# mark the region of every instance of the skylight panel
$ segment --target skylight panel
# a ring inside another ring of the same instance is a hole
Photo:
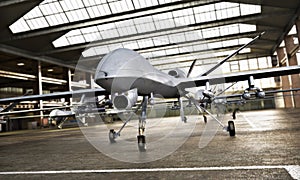
[[[204,37],[207,38],[215,37],[220,36],[220,32],[219,28],[208,28],[210,29],[206,29],[202,31]]]
[[[95,56],[98,54],[96,53],[94,48],[90,48],[82,52],[82,54],[84,57],[88,57]]]
[[[88,13],[91,18],[93,18],[101,16],[101,14],[99,8],[98,10],[99,6],[91,6],[93,7],[88,7],[87,10]]]
[[[179,33],[175,34],[169,35],[169,38],[172,43],[176,43],[185,42],[186,40],[184,34],[185,33]]]
[[[71,10],[84,8],[84,5],[82,1],[80,0],[64,0],[60,2],[62,6],[65,11],[69,11]]]
[[[153,39],[150,38],[146,39],[138,40],[137,42],[140,48],[150,47],[154,45],[152,40]]]
[[[158,5],[158,4],[157,0],[133,0],[134,6],[137,8],[142,8],[151,6]]]
[[[173,19],[172,13],[170,12],[166,12],[168,13],[156,14],[158,15],[153,15],[153,19],[155,24],[155,26],[158,30],[163,29],[171,28],[175,27],[175,22],[171,19]]]
[[[81,28],[82,35],[83,33],[84,39],[87,41],[85,42],[90,42],[96,40],[100,40],[101,38],[101,37],[96,26],[92,26],[94,27],[90,27],[82,29]]]
[[[207,50],[208,49],[207,44],[197,44],[199,45],[194,45],[192,46],[194,51],[200,51]]]
[[[193,24],[195,23],[192,8],[187,8],[189,9],[186,9],[175,11],[172,12],[173,16],[175,21],[178,26]]]
[[[82,20],[99,17],[107,15],[114,13],[124,12],[136,9],[138,9],[138,6],[134,6],[131,0],[44,0],[44,1],[27,13],[22,17],[11,25],[9,26],[10,30],[14,33],[22,32],[46,27],[53,26],[60,24],[68,23]],[[158,5],[157,0],[148,0],[143,2],[143,7],[148,7]],[[56,23],[54,19],[58,19]],[[29,22],[34,21],[34,24]],[[32,20],[37,18],[38,20]]]
[[[195,18],[197,23],[213,21],[219,19],[223,19],[235,17],[252,14],[259,13],[261,13],[261,6],[257,5],[253,5],[237,3],[225,2],[220,2],[218,3],[195,7],[193,9],[195,13]]]
[[[256,13],[261,13],[261,6],[257,5],[245,4],[240,4],[241,12],[241,14],[242,16]]]
[[[69,43],[66,37],[67,36],[63,36],[59,38],[54,41],[53,42],[54,47],[60,47],[64,46],[69,45]]]
[[[256,31],[256,25],[246,24],[239,24],[239,29],[240,33],[248,32],[255,31]]]
[[[232,46],[239,45],[239,40],[238,39],[234,39],[232,40],[222,41],[222,47],[227,47]]]
[[[153,57],[153,52],[148,52],[144,53],[141,53],[141,54],[144,58],[149,59],[152,57]]]
[[[220,34],[223,36],[231,34],[235,34],[240,32],[240,28],[239,30],[240,24],[236,24],[234,25],[220,26],[219,31],[220,29]]]
[[[120,35],[120,36],[124,36],[132,34],[136,34],[137,32],[133,22],[133,20],[129,19],[131,20],[126,20],[121,22],[117,24],[117,29]]]
[[[127,42],[124,42],[123,45],[124,48],[133,49],[139,49],[139,47],[137,41],[131,41]]]
[[[119,48],[123,48],[123,45],[120,43],[114,43],[116,44],[111,44],[107,46],[110,52],[111,51],[112,51]]]
[[[48,24],[44,18],[40,17],[39,18],[35,18],[27,21],[28,24],[31,29],[36,29],[46,27],[48,26]]]
[[[18,23],[16,23],[12,24],[9,28],[10,28],[12,32],[16,33],[24,31],[29,31],[30,29],[28,25],[24,19],[22,19],[18,20]]]
[[[189,53],[190,51],[191,50],[185,47],[181,47],[180,49],[179,47],[179,53]]]
[[[164,4],[174,2],[179,1],[181,0],[158,0],[159,2],[159,4]]]
[[[186,32],[184,33],[186,41],[191,41],[200,39],[204,38],[202,36],[202,31],[201,30],[197,31],[199,30],[191,32]]]
[[[25,19],[29,19],[43,16],[43,15],[39,7],[36,7],[32,9],[31,12],[32,13],[28,13],[25,15],[24,16]]]
[[[50,25],[51,26],[57,25],[60,24],[67,23],[68,21],[68,20],[65,14],[63,13],[58,13],[60,14],[49,15],[51,16],[46,16],[47,21]]]
[[[241,60],[239,62],[241,72],[242,71],[249,70],[248,60]]]
[[[112,13],[116,13],[123,12],[125,8],[127,11],[131,10],[135,9],[134,8],[131,2],[132,1],[128,1],[125,0],[121,1],[117,1],[109,2],[109,3]]]
[[[89,17],[89,16],[86,10],[84,9],[79,9],[75,10],[66,12],[66,14],[68,18],[71,22],[82,20],[90,18]]]
[[[93,47],[94,50],[97,55],[103,54],[107,54],[109,51],[108,47],[106,46],[99,46],[97,47]]]
[[[216,10],[217,19],[224,19],[234,17],[240,16],[240,9],[239,4],[235,3],[220,3],[216,4],[216,6],[217,12]],[[218,9],[217,6],[219,4],[227,4],[224,6],[225,7],[221,6],[219,7],[224,7],[222,8]]]
[[[138,33],[142,33],[148,31],[152,31],[156,30],[154,23],[152,18],[148,17],[143,17],[139,18],[135,18],[133,21],[135,25],[136,30],[137,28]]]
[[[154,37],[152,38],[155,46],[159,46],[169,44],[170,42],[169,38],[166,36],[157,36],[159,37]]]
[[[217,9],[222,10],[226,13],[226,18],[233,16],[240,16],[240,12],[241,4],[237,3],[216,3],[214,4],[206,5],[197,7],[163,13],[150,16],[132,19],[118,22],[99,25],[97,26],[98,30],[91,33],[82,33],[86,42],[89,42],[97,36],[101,37],[101,39],[107,39],[151,32],[166,29],[172,29],[176,26],[184,27],[184,25],[194,24],[196,18],[196,24],[199,20],[204,22],[217,19]],[[165,41],[171,41],[173,37],[174,39],[172,43],[177,43],[185,41],[192,41],[203,38],[210,38],[232,34],[252,31],[257,29],[255,25],[248,25],[236,24],[232,26],[222,26],[215,28],[211,28],[199,30],[195,30],[190,33],[186,32],[180,36],[174,37],[177,35],[166,35],[167,39],[163,42],[157,38],[152,38],[154,46],[165,45]],[[98,6],[110,5],[116,3],[120,3],[119,1],[111,0],[106,1],[97,1]],[[90,13],[89,10],[81,9],[77,9],[86,15],[79,15],[84,18],[84,16],[96,16],[94,12],[97,10],[92,9],[94,14]],[[121,1],[128,6],[133,5],[133,3],[148,3],[143,1],[138,2],[136,1]],[[88,6],[86,5],[96,4],[95,0],[88,3],[84,0],[82,4]],[[73,41],[65,45],[75,44]],[[56,45],[62,43],[55,43]]]
[[[293,26],[290,30],[288,34],[288,35],[292,35],[297,34],[296,26],[294,24]]]
[[[169,49],[166,49],[166,55],[171,55],[178,54],[179,53],[179,49],[177,48],[173,48]]]
[[[153,56],[151,57],[162,56],[166,56],[166,54],[165,50],[160,50],[153,52]]]
[[[42,5],[35,7],[40,9],[41,10],[37,13],[39,14],[38,16],[48,15],[55,14],[63,12],[62,6],[58,3],[60,2],[55,2],[51,3],[45,4],[40,4]],[[43,11],[43,15],[42,13]]]
[[[82,35],[83,34],[79,34],[77,35],[71,36],[67,38],[70,43],[71,44],[75,44],[84,43],[85,41],[85,40]]]
[[[108,39],[112,38],[119,37],[119,34],[116,28],[112,29],[109,29],[102,33],[101,34],[103,38],[104,39]]]

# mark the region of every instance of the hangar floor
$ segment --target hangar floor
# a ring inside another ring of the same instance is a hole
[[[60,130],[51,130],[47,129],[20,131],[0,133],[0,179],[56,179],[60,178],[65,179],[184,179],[243,179],[247,178],[256,179],[300,179],[300,109],[283,109],[281,110],[267,110],[243,112],[239,113],[235,121],[236,129],[236,138],[229,137],[228,133],[219,130],[210,143],[202,149],[198,147],[202,129],[203,121],[197,121],[195,128],[184,144],[171,154],[161,159],[155,161],[144,163],[134,163],[122,162],[111,158],[104,155],[94,148],[86,139],[79,128],[71,128]],[[230,120],[230,114],[226,117]],[[136,133],[136,128],[132,134]]]

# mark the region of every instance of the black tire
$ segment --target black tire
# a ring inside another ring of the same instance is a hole
[[[207,122],[207,118],[204,114],[203,116],[205,125]]]
[[[110,129],[109,134],[109,139],[110,143],[115,143],[116,141],[115,142],[115,137],[116,131],[115,133],[114,129]]]
[[[229,134],[231,137],[235,136],[235,126],[233,121],[228,121],[228,130]]]
[[[145,152],[146,150],[146,140],[144,135],[139,135],[137,136],[138,144],[138,148],[140,152]]]

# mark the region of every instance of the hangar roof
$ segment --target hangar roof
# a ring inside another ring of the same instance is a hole
[[[108,52],[116,48],[121,47],[133,49],[140,53],[159,69],[167,69],[175,67],[189,67],[194,59],[202,59],[202,64],[214,63],[230,53],[228,52],[236,49],[249,40],[262,32],[266,32],[264,36],[239,55],[231,60],[269,56],[273,54],[300,14],[300,0],[285,0],[283,4],[282,0],[230,0],[226,1],[214,0],[203,0],[199,1],[187,0],[182,1],[178,0],[77,0],[5,0],[0,2],[0,62],[2,70],[23,73],[33,71],[32,67],[23,66],[19,69],[17,63],[31,64],[38,60],[42,61],[45,73],[55,66],[57,74],[63,73],[62,67],[75,68],[79,59],[82,63],[79,68],[84,71],[93,72],[101,58]]]

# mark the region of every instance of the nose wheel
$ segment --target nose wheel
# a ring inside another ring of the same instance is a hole
[[[115,138],[116,140],[117,134],[114,129],[110,129],[109,133],[109,137],[110,143],[115,143],[116,142]]]
[[[139,135],[137,136],[138,144],[138,148],[140,152],[145,152],[146,150],[146,140],[144,135]]]

